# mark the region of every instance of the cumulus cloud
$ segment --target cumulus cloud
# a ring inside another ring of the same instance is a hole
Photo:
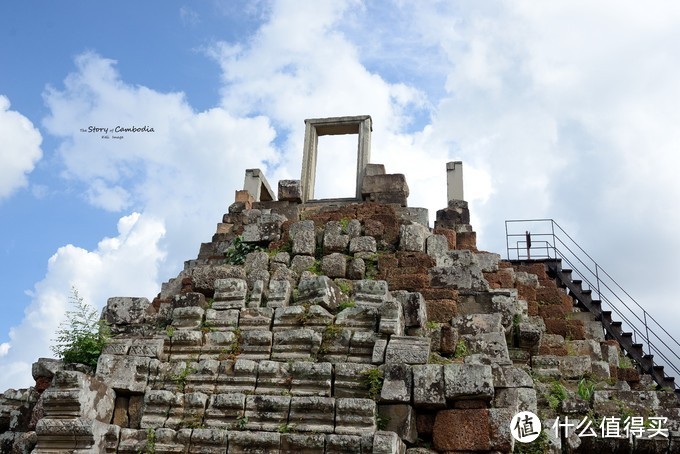
[[[32,384],[30,369],[32,363],[40,357],[53,357],[49,348],[66,311],[71,309],[68,302],[72,287],[76,288],[84,301],[100,310],[110,296],[142,296],[153,298],[158,291],[158,267],[165,255],[158,245],[165,232],[165,228],[161,220],[135,213],[120,218],[118,225],[118,236],[102,239],[92,252],[70,244],[62,247],[49,259],[46,275],[31,292],[32,300],[21,323],[10,331],[10,341],[0,345],[0,367],[7,372],[0,377],[0,391],[10,387],[24,387]]]
[[[60,87],[49,87],[43,96],[51,114],[44,120],[45,129],[62,140],[58,153],[64,164],[64,176],[85,185],[84,196],[94,205],[113,212],[140,211],[139,218],[122,218],[117,238],[102,241],[95,252],[67,245],[52,258],[46,278],[36,285],[34,299],[21,326],[15,329],[4,357],[18,371],[28,364],[19,362],[35,353],[20,349],[18,341],[43,323],[61,313],[70,282],[80,283],[82,296],[89,296],[87,282],[99,282],[104,262],[113,277],[123,272],[125,260],[115,261],[137,230],[155,250],[135,264],[150,274],[134,272],[96,294],[99,301],[138,285],[152,297],[160,282],[176,274],[182,260],[195,257],[200,242],[206,241],[240,185],[246,168],[262,167],[273,186],[279,178],[299,178],[305,118],[367,114],[373,117],[372,162],[384,163],[389,173],[405,173],[411,190],[410,204],[435,210],[446,206],[445,161],[465,161],[465,191],[482,248],[495,251],[504,250],[503,220],[511,218],[555,216],[597,257],[606,257],[617,275],[633,281],[633,294],[647,293],[649,301],[669,299],[674,292],[643,285],[663,277],[672,282],[672,255],[657,252],[679,248],[680,214],[674,209],[680,190],[675,174],[678,164],[680,87],[676,84],[679,8],[671,4],[642,11],[631,3],[550,2],[418,3],[399,2],[388,7],[358,2],[314,2],[314,9],[298,1],[284,0],[263,7],[265,20],[255,33],[238,42],[218,42],[207,52],[221,67],[223,86],[214,108],[197,113],[180,92],[164,93],[126,81],[114,61],[90,52],[77,56],[76,67]],[[317,173],[317,194],[348,195],[346,178],[337,176],[356,167],[353,141],[342,139],[320,144],[320,154],[332,157]],[[123,139],[102,139],[102,133],[88,133],[89,128],[150,127],[155,132],[125,133]],[[638,263],[657,263],[658,267],[639,267]]]
[[[0,161],[2,165],[0,169],[0,200],[9,196],[17,189],[26,186],[27,182],[26,176],[33,170],[36,163],[42,156],[41,144],[42,140],[41,134],[28,119],[17,111],[10,110],[10,100],[5,96],[0,95]]]

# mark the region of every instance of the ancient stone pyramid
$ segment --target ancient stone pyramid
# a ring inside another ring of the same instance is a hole
[[[370,116],[308,120],[302,180],[280,180],[276,196],[259,169],[247,170],[244,190],[238,192],[210,242],[202,244],[197,258],[186,262],[178,276],[164,284],[157,298],[110,297],[102,315],[113,335],[94,370],[42,358],[32,367],[36,386],[27,390],[9,390],[0,396],[0,452],[68,453],[344,453],[583,452],[680,452],[677,436],[680,414],[674,394],[657,388],[622,357],[617,343],[604,338],[602,327],[589,312],[581,312],[538,262],[514,267],[496,254],[478,251],[462,189],[462,163],[447,163],[449,204],[437,213],[434,229],[429,227],[427,209],[407,207],[408,188],[404,175],[386,174],[383,165],[370,164]],[[356,199],[314,200],[313,193],[317,135],[349,133],[359,134]],[[521,410],[538,414],[544,429],[532,444],[519,443],[511,434],[511,420]],[[627,418],[642,417],[645,424],[635,432],[605,437],[599,428],[608,417]],[[578,436],[575,430],[550,428],[568,418],[576,422],[590,418],[597,436]],[[649,433],[651,417],[664,418],[665,437]]]

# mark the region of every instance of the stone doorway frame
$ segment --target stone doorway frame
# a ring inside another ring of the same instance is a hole
[[[355,116],[309,119],[305,119],[305,135],[302,164],[301,185],[301,197],[303,203],[314,199],[314,192],[319,136],[330,135],[358,134],[356,186],[356,200],[362,200],[361,185],[363,179],[365,166],[370,162],[370,152],[372,125],[372,118],[368,115]]]

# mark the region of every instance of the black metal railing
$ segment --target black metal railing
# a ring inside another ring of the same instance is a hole
[[[654,363],[668,368],[674,371],[676,377],[680,377],[680,343],[599,265],[561,226],[551,219],[531,219],[527,220],[505,220],[507,259],[512,260],[540,260],[561,259],[564,268],[572,269],[572,279],[579,279],[585,284],[583,288],[591,290],[593,299],[600,299],[603,310],[609,310],[620,318],[624,330],[633,333],[633,342],[642,344],[649,354],[654,355]]]

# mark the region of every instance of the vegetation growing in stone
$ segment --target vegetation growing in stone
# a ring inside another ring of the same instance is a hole
[[[430,320],[425,324],[425,328],[429,330],[434,331],[439,330],[441,327],[441,323],[437,322],[433,320]]]
[[[336,284],[344,294],[349,295],[351,292],[352,288],[351,284],[347,281],[343,280],[338,280],[337,279]]]
[[[108,326],[99,317],[96,310],[80,297],[76,288],[72,288],[69,301],[74,310],[66,311],[66,319],[56,332],[57,336],[51,349],[56,356],[62,359],[66,363],[79,363],[94,367],[97,363],[99,357],[110,336]]]
[[[312,317],[313,315],[310,311],[311,304],[309,303],[305,303],[300,306],[304,308],[304,311],[296,315],[296,322],[301,325],[306,325]]]
[[[233,241],[231,245],[228,249],[225,254],[226,263],[234,265],[240,265],[244,263],[246,257],[249,253],[262,250],[263,248],[253,243],[246,243],[242,241],[242,237],[238,236]]]
[[[155,430],[152,428],[148,428],[147,431],[147,442],[146,447],[145,454],[155,454],[156,452],[156,437]]]
[[[365,279],[374,280],[378,275],[378,271],[376,263],[376,261],[371,259],[366,259],[365,261],[364,259],[365,265]]]
[[[322,340],[321,344],[319,348],[319,353],[323,354],[327,353],[331,343],[339,336],[342,330],[340,326],[335,324],[331,324],[326,326],[322,336]]]
[[[595,391],[595,382],[591,380],[591,379],[587,377],[582,377],[578,384],[577,392],[580,397],[586,401],[590,402],[592,398]]]
[[[376,413],[375,419],[376,423],[376,426],[378,430],[384,430],[387,428],[387,424],[390,422],[391,418],[384,416],[379,413]]]
[[[166,335],[170,338],[172,339],[176,330],[175,326],[169,325],[166,328]]]
[[[337,311],[338,313],[348,308],[352,308],[356,306],[356,302],[353,300],[348,300],[350,301],[346,301],[339,303]]]
[[[513,454],[546,454],[551,451],[549,451],[549,440],[547,435],[545,431],[541,431],[539,435],[533,442],[527,443],[520,443],[516,442],[514,445]]]
[[[277,431],[282,434],[284,434],[289,433],[295,429],[295,425],[294,424],[282,423],[277,427]]]
[[[322,274],[321,267],[321,261],[317,259],[317,260],[314,261],[313,265],[306,270],[316,275],[320,275]]]
[[[246,429],[245,428],[248,423],[248,417],[244,415],[243,415],[236,418],[236,425],[237,429],[242,430]]]
[[[187,379],[189,375],[196,372],[196,370],[187,364],[178,374],[174,374],[170,379],[177,385],[180,392],[184,392],[186,387]]]
[[[452,364],[454,362],[450,359],[442,356],[439,353],[435,352],[431,352],[428,358],[428,364],[440,364],[444,365],[448,364]]]
[[[554,380],[551,383],[549,387],[548,392],[545,397],[551,410],[556,411],[558,408],[560,403],[565,400],[569,397],[567,389],[558,381]]]
[[[457,343],[454,352],[454,357],[457,358],[462,358],[468,355],[469,353],[467,346],[467,345],[463,339],[460,339]]]
[[[362,372],[363,383],[367,389],[369,398],[374,400],[378,398],[381,392],[384,380],[384,375],[382,371],[377,368],[372,368]]]

